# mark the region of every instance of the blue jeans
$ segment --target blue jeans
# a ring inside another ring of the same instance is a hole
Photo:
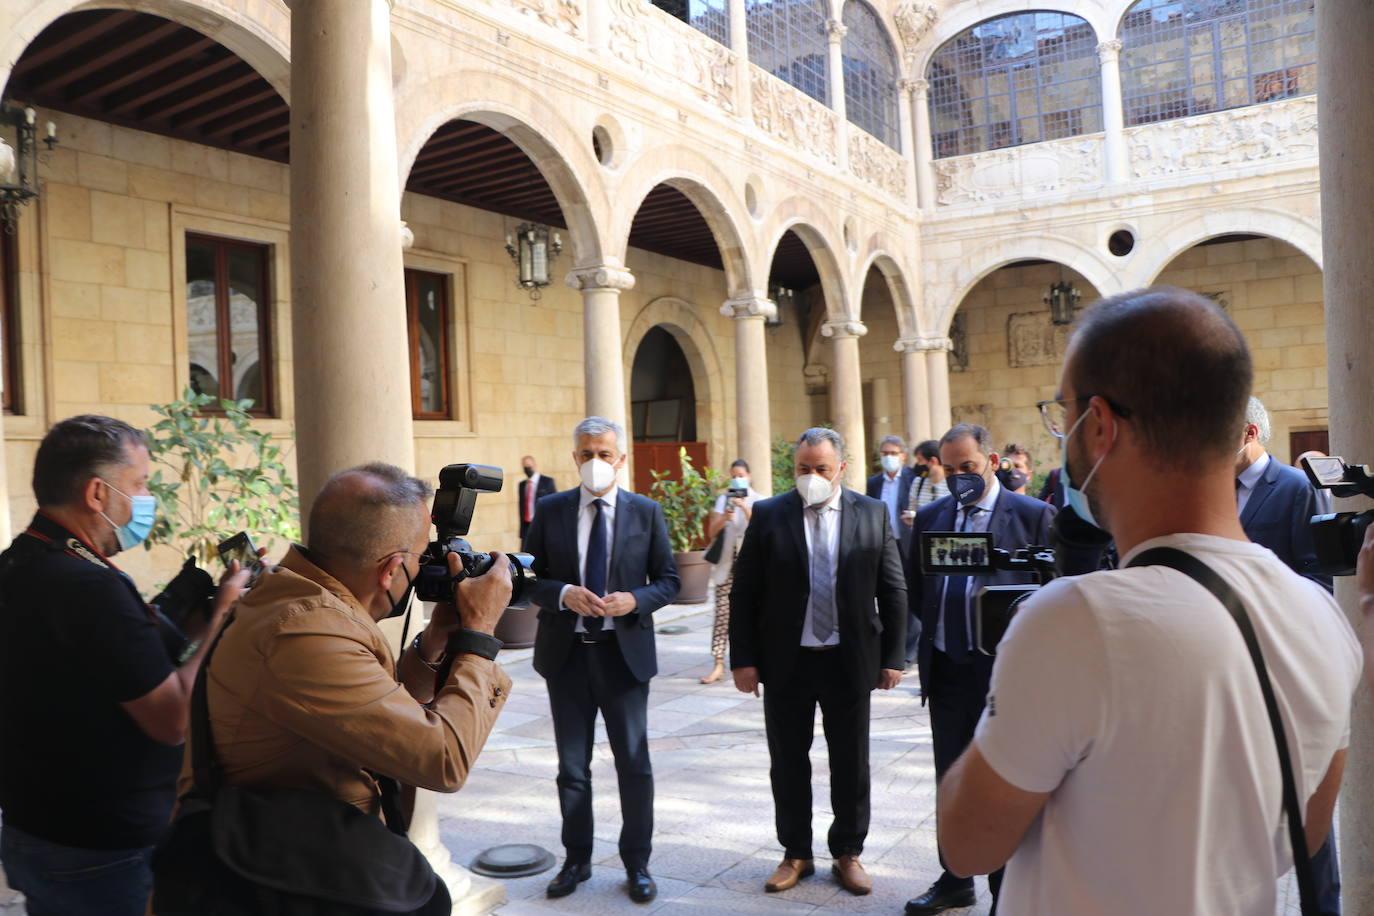
[[[150,867],[151,847],[125,850],[90,850],[64,846],[33,836],[6,824],[0,830],[0,855],[10,886],[24,893],[29,916],[144,916],[153,882]]]

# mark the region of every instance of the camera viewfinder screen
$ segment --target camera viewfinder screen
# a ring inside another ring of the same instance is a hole
[[[1322,488],[1327,488],[1344,484],[1344,463],[1341,457],[1309,457],[1303,459],[1309,477],[1315,486]]]
[[[219,544],[219,553],[222,561],[227,568],[231,560],[238,560],[241,568],[246,568],[251,572],[245,587],[253,587],[265,567],[250,538],[243,534],[239,534]]]
[[[920,541],[923,573],[934,575],[989,573],[993,571],[990,560],[993,543],[993,535],[986,533],[921,532]]]

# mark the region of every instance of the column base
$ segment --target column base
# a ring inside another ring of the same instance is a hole
[[[483,916],[508,902],[503,882],[488,877],[467,873],[468,885],[466,893],[460,898],[454,899],[452,912],[453,916]]]

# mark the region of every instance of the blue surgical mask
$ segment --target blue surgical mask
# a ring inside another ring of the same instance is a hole
[[[747,489],[750,483],[750,479],[746,477],[733,477],[730,482],[730,487],[737,489]]]
[[[1106,457],[1106,453],[1096,462],[1084,481],[1081,488],[1075,487],[1071,481],[1068,465],[1068,443],[1070,438],[1088,415],[1086,410],[1061,440],[1061,481],[1064,487],[1066,502],[1082,520],[1102,530],[1107,530],[1094,518],[1086,492],[1087,487]]]
[[[127,495],[107,481],[103,481],[112,490],[130,501],[132,508],[129,521],[122,525],[116,525],[101,511],[101,516],[114,527],[118,545],[120,550],[128,550],[142,543],[149,535],[155,520],[157,505],[156,497],[149,495]]]
[[[880,462],[883,470],[890,474],[895,473],[902,467],[903,462],[901,456],[897,455],[881,455]]]

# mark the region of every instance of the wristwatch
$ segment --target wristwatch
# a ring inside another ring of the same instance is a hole
[[[417,634],[411,644],[411,648],[415,653],[419,660],[433,671],[437,672],[447,656],[447,650],[442,651],[439,657],[434,662],[426,661],[421,647],[423,631]]]

